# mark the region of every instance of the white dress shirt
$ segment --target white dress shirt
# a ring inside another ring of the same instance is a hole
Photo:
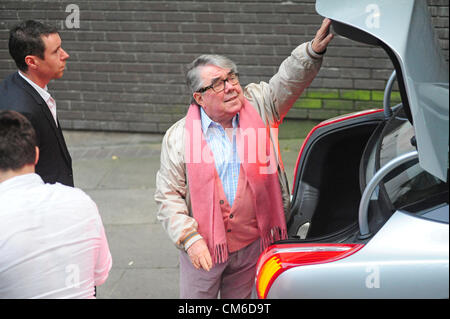
[[[202,130],[206,138],[208,144],[213,154],[216,169],[221,180],[224,192],[230,207],[233,205],[237,189],[240,170],[240,161],[237,150],[236,141],[236,131],[239,121],[239,114],[235,115],[232,120],[233,133],[232,134],[232,141],[228,138],[225,130],[222,125],[212,120],[206,113],[201,106],[201,118]]]
[[[52,114],[56,124],[57,127],[58,125],[57,118],[56,103],[55,101],[48,92],[47,84],[44,89],[42,88],[24,75],[19,71],[18,70],[19,75],[33,87],[38,93],[46,103],[50,110]]]
[[[112,261],[103,225],[96,204],[80,189],[65,186],[61,184],[44,184],[39,175],[33,173],[17,176],[0,183],[0,298],[94,298],[94,287],[103,284],[108,276]]]

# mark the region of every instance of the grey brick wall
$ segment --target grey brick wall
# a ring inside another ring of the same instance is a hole
[[[226,54],[238,64],[243,84],[268,80],[275,73],[280,62],[299,44],[313,38],[322,18],[316,14],[314,0],[271,1],[267,0],[212,1],[97,1],[75,0],[68,1],[0,0],[0,79],[14,71],[15,66],[8,54],[7,41],[9,28],[20,20],[35,19],[59,26],[64,48],[71,55],[64,78],[50,83],[49,88],[57,100],[58,112],[62,126],[67,129],[149,132],[163,132],[173,123],[185,114],[190,98],[184,82],[184,66],[203,53]],[[310,119],[322,119],[378,104],[387,79],[393,68],[384,51],[336,37],[329,48],[320,73],[289,114],[291,118]],[[428,0],[436,32],[445,55],[448,61],[448,0]],[[76,4],[80,10],[80,27],[72,29],[66,20],[73,13],[65,10],[71,4]]]

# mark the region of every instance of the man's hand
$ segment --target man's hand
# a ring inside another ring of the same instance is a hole
[[[196,269],[204,268],[207,272],[211,269],[212,265],[212,261],[210,253],[206,243],[204,239],[200,239],[190,246],[187,252],[189,256],[192,263]]]
[[[312,45],[312,49],[317,53],[322,53],[326,50],[327,46],[332,39],[334,35],[333,34],[329,32],[329,29],[331,24],[331,20],[327,18],[326,17],[323,21],[321,26],[317,32],[313,41]]]

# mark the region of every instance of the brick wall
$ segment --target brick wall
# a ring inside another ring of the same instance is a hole
[[[287,1],[251,0],[229,1],[97,1],[75,0],[68,1],[0,0],[0,79],[16,69],[8,53],[7,44],[9,28],[20,20],[33,19],[57,25],[63,40],[63,46],[71,56],[63,78],[50,83],[49,88],[57,100],[58,112],[62,126],[67,129],[77,129],[152,132],[164,132],[171,124],[184,115],[190,99],[184,80],[184,66],[203,53],[226,54],[238,64],[243,84],[268,80],[276,71],[279,64],[297,45],[313,38],[322,18],[316,14],[314,0]],[[317,120],[380,104],[385,83],[393,68],[382,49],[375,49],[336,36],[327,54],[320,73],[289,114],[291,118]],[[441,46],[448,61],[448,0],[429,0],[429,7]],[[71,3],[79,8],[80,18],[78,27]]]

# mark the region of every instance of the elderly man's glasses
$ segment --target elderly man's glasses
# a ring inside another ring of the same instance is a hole
[[[239,82],[239,74],[237,73],[229,73],[226,79],[218,79],[208,86],[197,90],[197,92],[202,93],[210,89],[211,89],[215,92],[218,93],[224,90],[225,88],[225,82],[229,82],[230,84],[235,85]]]

